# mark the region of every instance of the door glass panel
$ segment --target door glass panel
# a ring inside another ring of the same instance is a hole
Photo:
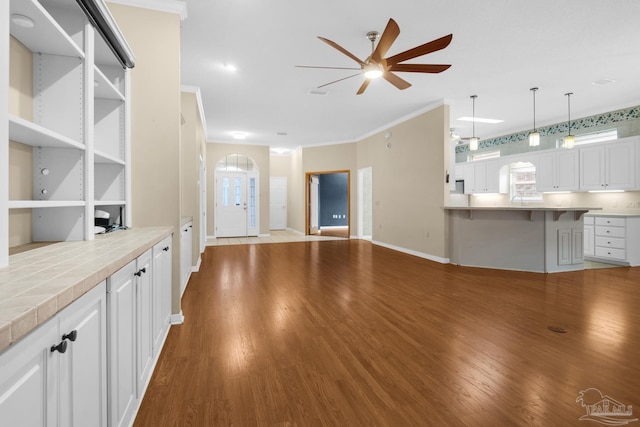
[[[225,207],[229,206],[229,179],[226,177],[224,177],[222,187],[223,185],[222,203]]]
[[[236,177],[234,181],[235,199],[235,206],[240,206],[242,201],[241,188],[242,179],[240,177]]]
[[[250,228],[255,228],[256,224],[256,199],[255,197],[256,193],[255,184],[256,178],[250,178],[250,188],[249,201],[249,205],[250,213],[249,211]]]

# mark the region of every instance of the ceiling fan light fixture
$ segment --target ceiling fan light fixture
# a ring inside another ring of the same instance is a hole
[[[378,65],[370,63],[363,67],[364,69],[364,76],[369,79],[374,79],[378,78],[382,76],[383,72]]]

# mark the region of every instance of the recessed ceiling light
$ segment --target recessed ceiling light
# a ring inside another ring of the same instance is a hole
[[[287,136],[288,134],[287,132],[279,131],[275,133],[277,134],[275,135],[280,136]]]
[[[286,154],[287,154],[291,152],[291,149],[287,148],[279,147],[275,147],[277,148],[272,148],[270,151],[275,154],[281,154],[279,155]]]
[[[222,65],[221,63],[221,68],[226,71],[232,73],[237,71],[237,67],[235,65],[228,63],[223,63]]]
[[[231,132],[232,137],[237,140],[243,140],[247,138],[248,134],[249,133],[243,132]]]
[[[27,16],[19,14],[12,14],[11,17],[11,21],[18,26],[25,28],[33,28],[35,24],[34,23],[33,19]]]
[[[597,85],[601,86],[611,84],[616,82],[615,80],[611,79],[602,79],[592,82],[593,85]]]
[[[475,117],[476,118],[470,117],[461,117],[456,120],[461,121],[465,121],[479,123],[495,124],[504,122],[502,121],[504,120],[495,119],[491,119]]]

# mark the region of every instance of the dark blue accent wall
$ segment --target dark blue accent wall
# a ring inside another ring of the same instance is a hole
[[[319,203],[320,207],[319,218],[319,223],[320,227],[327,226],[348,226],[348,174],[344,171],[343,173],[323,174],[319,175]]]

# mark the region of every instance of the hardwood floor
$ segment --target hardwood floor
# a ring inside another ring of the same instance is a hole
[[[200,271],[193,274],[183,299],[184,324],[172,327],[136,421],[135,426],[500,426],[533,425],[546,426],[599,425],[578,420],[587,413],[581,402],[593,403],[594,390],[585,392],[583,401],[576,401],[580,392],[591,388],[634,408],[632,419],[640,416],[640,268],[615,268],[551,274],[523,273],[443,265],[353,239],[336,241],[207,247]],[[549,325],[565,329],[566,333],[551,332]]]

